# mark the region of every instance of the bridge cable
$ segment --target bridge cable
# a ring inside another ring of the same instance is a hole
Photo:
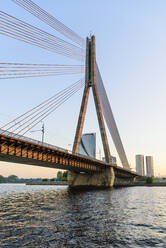
[[[60,106],[70,98],[84,86],[84,83],[80,85],[75,91],[71,92],[72,93],[64,97],[63,101],[59,102],[59,104],[55,106],[54,107],[54,108],[45,115],[43,117],[27,130],[23,133],[23,135],[33,128],[44,119],[50,115],[52,113]]]
[[[84,66],[82,65],[62,65],[42,64],[33,64],[13,63],[0,63],[0,79],[8,79],[19,78],[36,77],[47,76],[64,75],[69,74],[67,75],[74,74],[79,74],[84,72]]]
[[[44,43],[40,42],[40,39],[36,38],[36,37],[32,39],[29,35],[27,40],[27,34],[26,37],[23,37],[22,33],[18,33],[7,32],[12,30],[4,30],[0,29],[3,32],[0,32],[2,34],[7,36],[11,38],[14,38],[18,40],[22,41],[26,43],[31,44],[36,46],[47,50],[53,52],[64,55],[64,56],[69,57],[73,59],[74,59],[78,60],[83,61],[84,56],[83,56],[80,54],[75,54],[77,53],[70,51],[69,53],[66,48],[61,46],[57,49],[57,45],[55,43],[50,45],[49,43],[49,46],[46,42]],[[2,28],[1,25],[0,27]],[[4,28],[4,25],[3,26]]]
[[[7,36],[39,47],[59,54],[78,60],[82,61],[83,60],[85,55],[83,50],[82,49],[59,38],[33,26],[22,21],[4,12],[0,11],[0,33]]]
[[[49,38],[49,40],[52,39],[55,41],[61,42],[63,44],[69,47],[70,48],[76,49],[78,51],[84,52],[84,49],[81,48],[68,42],[61,39],[56,36],[52,35],[49,33],[31,25],[25,22],[20,20],[20,19],[14,17],[2,11],[0,11],[1,21],[5,22],[4,23],[4,24],[8,24],[8,21],[13,27],[18,28],[16,27],[22,28],[23,31],[25,27],[27,31],[32,31],[45,37]]]
[[[36,4],[30,0],[31,1],[23,0],[22,2],[19,0],[14,1],[16,0],[12,1],[18,4],[18,5],[22,7],[30,13],[34,15],[47,24],[53,28],[57,31],[64,35],[68,38],[77,43],[81,46],[85,46],[85,40],[78,35],[62,23],[60,22],[59,21],[44,10],[41,8]]]
[[[28,130],[24,131],[24,132],[21,136],[19,133],[21,132],[14,134],[16,133],[7,132],[7,135],[10,135],[11,137],[13,136],[14,138],[17,134],[21,140],[21,138],[22,136],[37,125],[40,122],[47,117],[53,112],[60,106],[65,102],[73,95],[83,87],[84,83],[84,82],[83,80],[80,86],[81,87],[77,87],[74,91],[69,92],[71,93],[64,97],[63,100],[64,101],[59,102],[59,104],[50,111],[48,112],[47,113],[44,117],[42,115],[42,119],[38,120],[34,125],[32,122],[33,126],[29,127]],[[2,130],[2,128],[0,134],[6,134],[6,130]],[[1,152],[2,154],[5,149],[6,151],[6,148],[2,150]],[[13,146],[14,148],[14,143],[11,147]],[[80,79],[79,81],[81,81]],[[25,139],[25,136],[24,137]]]
[[[37,116],[42,113],[43,114],[47,113],[50,110],[62,101],[69,94],[74,92],[72,91],[78,90],[76,89],[82,85],[82,84],[81,80],[78,81],[64,90],[55,95],[47,100],[40,104],[36,107],[28,111],[24,114],[16,118],[12,121],[3,126],[2,129],[3,129],[8,126],[10,126],[5,131],[10,130],[15,127],[18,126],[14,131],[26,124],[28,122],[32,120]],[[29,116],[31,118],[28,120]],[[26,121],[23,123],[24,119]]]
[[[57,107],[55,106],[69,95],[67,94],[73,93],[73,91],[77,90],[78,87],[80,87],[80,81],[79,84],[74,87],[68,91],[64,93],[63,92],[63,96],[62,94],[59,99],[54,99],[51,103],[47,104],[47,106],[43,109],[37,113],[33,116],[31,115],[29,116],[30,118],[28,121],[26,117],[26,119],[25,122],[24,122],[15,129],[14,129],[13,133],[14,132],[19,129],[30,121],[34,122],[34,119],[37,120],[45,114],[48,113],[49,110],[55,108],[53,107]],[[20,130],[22,131],[25,129],[23,128]],[[34,118],[37,117],[36,119]],[[29,123],[28,126],[30,125]],[[20,134],[20,131],[19,132]]]
[[[68,38],[75,42],[81,46],[85,46],[85,40],[78,35],[69,28],[59,21],[54,17],[47,12],[32,1],[30,0],[11,0],[14,2],[18,5],[22,7],[27,11],[35,16],[50,26],[57,31],[64,35]]]
[[[54,52],[73,58],[80,60],[82,60],[83,55],[82,51],[79,50],[79,47],[78,49],[71,47],[67,44],[67,45],[62,43],[61,41],[57,40],[57,36],[55,41],[55,37],[49,37],[49,40],[48,38],[45,34],[41,34],[37,33],[33,30],[29,31],[30,30],[19,28],[17,22],[16,25],[11,24],[11,20],[9,24],[9,21],[5,23],[3,19],[0,15],[0,26],[1,34],[3,34],[12,38],[14,38],[39,47],[43,48],[50,51]]]
[[[27,115],[28,114],[32,115],[32,112],[35,111],[35,112],[39,110],[37,109],[40,109],[45,106],[51,101],[59,96],[68,90],[72,88],[73,88],[73,86],[77,85],[80,80],[71,85],[59,92],[54,95],[41,103],[35,107],[29,110],[23,114],[19,116],[13,120],[7,123],[1,127],[3,129],[10,125],[10,124],[14,125],[12,127],[7,127],[9,128],[5,130],[8,130],[14,126],[15,125],[22,121],[23,120],[19,120],[23,117],[23,118],[27,118],[26,114]]]
[[[19,68],[19,69],[21,68],[25,69],[38,68],[42,68],[47,69],[47,68],[51,69],[66,68],[74,68],[76,69],[84,67],[84,65],[66,65],[62,64],[64,65],[56,64],[32,64],[18,63],[0,62],[0,68],[15,68],[15,69]]]
[[[66,75],[75,74],[79,74],[77,73],[73,73],[59,74],[54,74],[56,73],[52,74],[51,73],[49,74],[42,74],[34,75],[20,76],[22,75],[18,76],[12,76],[0,78],[1,79],[5,79],[3,80],[10,79],[24,79],[28,78],[43,77],[51,76],[60,75],[64,75],[68,74]]]
[[[29,72],[29,71],[18,73],[18,71],[15,71],[15,73],[10,71],[10,73],[5,73],[0,71],[0,79],[7,79],[22,78],[37,77],[48,76],[63,75],[80,74],[83,72],[80,70],[65,70],[63,71],[54,71],[56,72],[52,71],[53,72],[49,71],[48,72],[46,71],[39,71]],[[8,70],[7,72],[9,72]]]
[[[111,108],[103,82],[98,66],[97,65],[96,71],[97,83],[97,87],[99,94],[101,105],[104,117],[107,124],[108,129],[111,135],[117,151],[121,161],[124,168],[130,168],[129,165],[124,148],[121,140],[117,126],[112,112]]]
[[[51,103],[51,104],[58,99],[59,99],[67,92],[68,92],[77,86],[80,82],[80,80],[63,90],[46,100],[37,106],[28,111],[20,116],[16,118],[12,121],[11,121],[2,127],[2,129],[8,127],[6,130],[9,130],[14,127],[18,125],[20,126],[23,121],[29,119],[27,118],[31,117],[42,109],[46,107]]]

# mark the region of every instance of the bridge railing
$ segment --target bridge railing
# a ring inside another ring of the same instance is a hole
[[[66,149],[64,149],[60,147],[49,144],[48,143],[39,141],[25,136],[21,135],[11,132],[1,129],[0,130],[0,134],[2,134],[11,138],[11,137],[25,141],[29,141],[28,142],[43,146],[50,148],[59,150],[64,152],[68,152],[68,150]]]
[[[53,145],[49,144],[48,143],[39,141],[25,136],[21,135],[11,132],[1,129],[0,130],[0,134],[1,134],[10,138],[12,138],[12,137],[20,140],[29,142],[33,144],[36,144],[42,146],[47,147],[51,149],[55,149],[60,151],[65,152],[72,154],[73,154],[73,152],[69,150]],[[81,157],[88,159],[88,158],[97,162],[98,161],[103,162],[104,165],[106,163],[93,157],[89,157],[85,155],[83,155],[79,153],[75,153],[75,154],[80,156]],[[116,164],[111,164],[114,165],[116,166]]]

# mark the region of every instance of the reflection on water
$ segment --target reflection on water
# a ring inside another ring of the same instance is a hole
[[[122,188],[110,190],[82,191],[69,191],[66,186],[37,186],[15,185],[6,185],[0,185],[0,248],[7,247],[15,248],[24,247],[39,248],[54,247],[58,248],[62,247],[81,248],[98,247],[96,248],[119,247],[129,247],[133,248],[138,247],[166,247],[166,189],[163,187],[140,187]]]

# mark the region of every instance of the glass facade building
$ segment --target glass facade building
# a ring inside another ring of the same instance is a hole
[[[87,134],[83,134],[81,140],[80,144],[79,151],[80,154],[95,158],[96,158],[96,133],[85,133]]]

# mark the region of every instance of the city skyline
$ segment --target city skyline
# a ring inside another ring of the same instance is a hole
[[[155,165],[154,169],[155,175],[159,174],[166,175],[165,141],[166,137],[164,130],[166,120],[163,114],[163,110],[166,105],[166,101],[164,97],[164,93],[166,89],[165,81],[166,77],[165,69],[166,61],[166,48],[165,44],[166,36],[164,32],[166,21],[164,10],[166,6],[165,1],[159,1],[159,5],[153,1],[110,1],[103,5],[99,1],[95,1],[95,9],[94,2],[80,1],[76,3],[72,1],[53,2],[49,0],[46,2],[34,1],[83,37],[85,38],[90,33],[94,33],[96,37],[97,55],[97,61],[101,69],[103,79],[123,144],[131,167],[135,167],[135,154],[145,154],[153,156]],[[0,112],[1,125],[41,102],[46,98],[51,96],[65,87],[78,79],[79,76],[61,77],[50,77],[42,79],[35,79],[1,80],[3,94],[1,100],[1,106],[3,106]],[[45,121],[46,133],[45,138],[47,142],[71,150],[69,144],[73,143],[82,93],[81,91],[65,105],[58,109],[54,116]],[[56,63],[58,64],[75,62],[55,54],[48,53],[39,48],[24,44],[1,35],[1,45],[3,48],[1,55],[1,62],[13,62]],[[26,175],[37,177],[43,176],[52,177],[52,173],[57,173],[50,169],[40,168],[40,172],[38,172],[38,167],[25,166],[12,164],[8,165],[1,162],[0,174],[5,175],[9,174]],[[2,10],[58,36],[63,37],[33,17],[24,10],[16,5],[10,0],[6,0],[2,5]],[[85,123],[85,127],[84,132],[97,132],[97,150],[102,148],[94,104],[91,96]],[[118,157],[110,136],[107,131],[112,155]],[[29,133],[28,136],[41,140],[41,133]],[[70,119],[66,128],[65,121],[61,114],[62,110],[65,114],[65,118]],[[98,17],[99,13],[102,17],[100,21]],[[88,2],[89,8],[87,11],[86,7]],[[84,14],[86,8],[86,20]]]

